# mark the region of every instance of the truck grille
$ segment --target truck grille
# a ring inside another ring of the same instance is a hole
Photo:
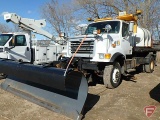
[[[93,54],[94,41],[84,41],[77,53],[82,54]],[[82,42],[78,41],[71,41],[70,45],[71,45],[70,49],[71,47],[71,53],[75,53],[75,52],[77,48],[80,44]]]

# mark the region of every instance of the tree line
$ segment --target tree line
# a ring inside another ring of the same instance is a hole
[[[117,16],[120,11],[125,11],[128,13],[135,13],[135,11],[139,9],[143,11],[141,16],[139,18],[139,25],[142,27],[149,29],[152,34],[156,38],[160,39],[160,0],[67,0],[62,2],[64,3],[57,1],[59,0],[51,0],[40,7],[40,14],[42,18],[46,19],[47,23],[49,24],[47,30],[52,31],[53,34],[58,34],[61,32],[66,32],[68,36],[72,36],[79,31],[77,28],[78,25],[82,23],[87,23],[87,18],[89,17],[94,19],[99,18],[109,17],[113,17]],[[3,27],[4,26],[0,24],[0,28],[2,31],[2,28],[5,29],[5,27]]]

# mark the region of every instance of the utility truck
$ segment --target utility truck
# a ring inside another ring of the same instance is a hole
[[[42,28],[46,26],[46,22],[44,19],[40,20],[29,19],[27,18],[23,18],[19,16],[14,13],[6,13],[8,14],[4,14],[4,20],[6,20],[6,22],[12,22],[22,28],[23,32],[5,33],[1,33],[0,36],[0,57],[3,58],[10,59],[18,61],[29,62],[35,64],[39,64],[50,63],[54,61],[57,61],[61,54],[63,49],[65,49],[65,43],[63,44],[60,44],[56,42],[54,36],[42,29]],[[32,32],[43,35],[51,40],[55,42],[55,45],[45,46],[46,45],[40,46],[32,45]],[[58,41],[60,42],[62,43],[62,41]]]
[[[79,70],[86,74],[86,77],[91,75],[93,79],[97,76],[103,78],[104,85],[108,88],[116,88],[121,82],[121,76],[126,75],[130,72],[136,70],[136,67],[141,65],[144,67],[144,71],[151,74],[154,70],[156,54],[158,48],[153,48],[152,43],[151,33],[146,29],[138,26],[138,15],[142,14],[139,9],[135,14],[126,14],[126,12],[121,12],[119,16],[115,18],[117,19],[109,18],[96,19],[93,23],[89,24],[85,32],[85,35],[76,36],[68,39],[67,50],[67,54],[68,58],[73,57],[69,60],[71,67]]]

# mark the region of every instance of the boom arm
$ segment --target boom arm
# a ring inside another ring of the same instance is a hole
[[[45,19],[39,20],[30,19],[26,18],[23,18],[19,16],[14,13],[6,13],[8,14],[4,14],[4,20],[6,20],[6,22],[10,22],[10,21],[14,23],[19,25],[19,27],[21,27],[23,29],[32,31],[32,32],[40,34],[45,36],[48,37],[48,38],[53,40],[54,38],[55,37],[46,31],[41,28],[46,26],[46,21]]]

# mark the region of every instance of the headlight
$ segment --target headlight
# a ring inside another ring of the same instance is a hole
[[[0,48],[0,52],[3,52],[3,48]]]
[[[99,53],[99,59],[110,59],[111,58],[111,54],[109,53],[103,54],[105,53]]]
[[[104,59],[104,54],[103,53],[99,53],[99,59]]]

